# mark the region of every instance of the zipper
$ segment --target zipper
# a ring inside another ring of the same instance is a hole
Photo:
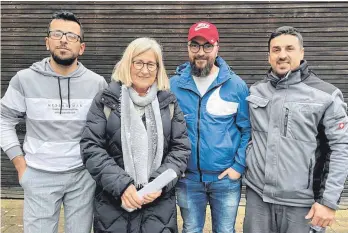
[[[201,116],[200,111],[202,99],[203,98],[199,97],[198,109],[197,132],[197,138],[198,136],[197,143],[197,152],[196,150],[197,158],[197,166],[199,173],[200,178],[200,182],[202,182],[202,173],[200,167],[200,151],[199,153],[200,145],[200,114]]]
[[[310,159],[309,170],[308,175],[308,179],[307,190],[309,188],[310,184],[310,179],[312,171],[312,159]]]
[[[197,143],[197,147],[196,151],[197,157],[197,168],[199,173],[200,181],[201,183],[202,181],[202,172],[200,168],[200,155],[199,151],[200,145],[200,113],[202,98],[204,97],[202,97],[198,94],[192,90],[188,88],[182,87],[184,89],[188,90],[192,92],[196,95],[197,95],[199,99],[198,108],[197,133],[197,138],[198,136]],[[208,89],[204,95],[205,95],[209,92],[217,88],[225,83],[226,81],[210,89]]]
[[[289,110],[287,107],[286,109],[284,123],[284,135],[286,138],[287,132],[288,122]]]

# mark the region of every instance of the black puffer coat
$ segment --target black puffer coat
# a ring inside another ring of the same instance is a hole
[[[120,112],[120,82],[112,82],[106,90],[96,96],[88,113],[86,126],[82,135],[81,144],[81,152],[84,164],[92,176],[96,181],[97,184],[94,203],[94,233],[128,233],[132,232],[139,233],[164,233],[177,232],[177,217],[175,193],[174,187],[176,183],[177,179],[166,186],[162,191],[161,196],[151,203],[141,207],[143,208],[129,213],[121,208],[121,197],[126,188],[133,183],[133,179],[125,172],[122,151],[120,129],[121,125]],[[157,171],[150,175],[150,181],[170,167],[180,176],[185,171],[188,158],[190,154],[190,143],[187,134],[186,125],[183,114],[179,108],[175,97],[171,92],[165,91],[158,91],[158,97],[162,120],[164,139],[164,148],[162,164]],[[104,111],[104,104],[113,109],[107,121]],[[174,104],[174,111],[173,118],[171,119],[169,106],[170,102]]]

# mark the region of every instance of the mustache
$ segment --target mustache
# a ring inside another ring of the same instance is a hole
[[[287,58],[278,58],[277,60],[277,64],[279,62],[289,62],[291,61]]]
[[[70,49],[65,46],[56,46],[56,49],[65,49],[70,51]]]
[[[203,59],[204,60],[209,60],[207,59],[209,58],[204,55],[196,55],[195,57],[194,55],[194,60],[200,59],[199,60]]]

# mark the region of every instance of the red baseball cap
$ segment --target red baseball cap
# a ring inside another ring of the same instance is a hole
[[[215,25],[209,22],[205,21],[201,21],[201,22],[196,23],[190,27],[188,35],[188,41],[195,37],[200,36],[206,39],[209,43],[213,44],[217,41],[219,41],[219,36],[218,31]]]

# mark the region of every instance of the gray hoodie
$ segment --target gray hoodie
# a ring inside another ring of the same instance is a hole
[[[62,76],[54,72],[49,63],[49,58],[46,58],[41,61],[33,64],[29,69],[19,71],[11,80],[7,90],[4,96],[1,100],[1,108],[2,106],[0,127],[1,135],[1,147],[11,160],[16,156],[23,153],[16,133],[15,126],[21,118],[25,117],[26,123],[26,132],[23,148],[25,154],[25,158],[28,166],[42,170],[54,172],[58,172],[74,170],[82,167],[83,165],[80,154],[80,150],[79,143],[82,130],[85,124],[86,116],[92,101],[96,94],[107,86],[105,79],[101,76],[87,69],[79,62],[78,67],[75,71],[66,76]]]

